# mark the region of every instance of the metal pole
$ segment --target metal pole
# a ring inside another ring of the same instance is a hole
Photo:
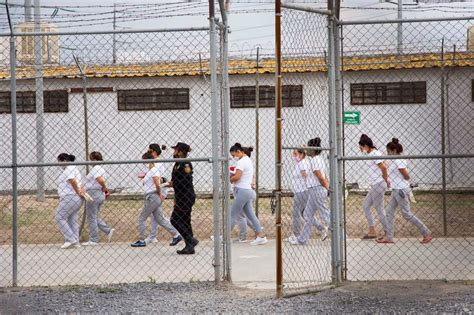
[[[342,95],[343,89],[342,89],[341,66],[341,45],[340,28],[337,23],[333,23],[334,45],[335,84],[335,94],[336,136],[336,158],[343,156],[343,104]],[[338,253],[337,260],[340,270],[338,271],[340,276],[340,281],[344,280],[343,274],[344,264],[344,258],[345,227],[342,222],[342,216],[344,200],[344,184],[343,161],[339,159],[337,159],[337,182],[338,196],[337,212],[338,216],[335,223],[338,230],[337,236],[338,234]]]
[[[338,159],[339,183],[340,193],[339,197],[341,201],[340,205],[341,213],[340,229],[341,231],[340,236],[341,248],[342,280],[347,280],[347,254],[346,231],[346,209],[345,186],[345,161],[340,159],[345,154],[344,149],[344,125],[343,120],[344,104],[343,73],[343,25],[338,25],[336,22],[336,26],[340,29],[335,33],[336,69],[336,99],[337,107],[336,105],[337,116],[339,120],[337,126],[339,126],[337,131],[338,141],[337,145],[338,149]]]
[[[282,97],[281,92],[281,0],[275,0],[275,34],[276,50],[275,54],[276,58],[276,66],[275,73],[276,77],[275,122],[275,181],[276,203],[276,213],[275,217],[276,239],[276,294],[278,298],[283,297],[283,269],[282,246],[281,206],[281,177],[282,173],[281,164],[282,147],[281,140],[281,103]]]
[[[397,50],[398,54],[402,54],[403,52],[403,27],[402,23],[398,23],[397,26]],[[403,1],[402,0],[398,0],[397,12],[397,16],[398,20],[402,20]]]
[[[36,76],[35,74],[36,98],[35,96],[36,106],[36,160],[38,164],[44,162],[44,104],[43,65],[42,40],[42,35],[36,35],[34,38],[35,64]],[[37,194],[37,201],[45,201],[44,182],[44,169],[43,167],[36,168]],[[35,32],[40,33],[41,31],[40,16],[40,0],[34,0],[34,10]]]
[[[222,68],[223,76],[224,99],[223,114],[224,140],[223,142],[224,150],[228,150],[230,146],[229,140],[230,126],[230,91],[228,71],[228,30],[227,19],[224,20],[225,29],[224,36],[223,59],[223,70]],[[232,268],[231,235],[231,224],[230,201],[230,182],[229,163],[229,159],[224,159],[224,182],[225,180],[224,186],[225,220],[226,231],[225,238],[225,244],[227,261],[226,268],[226,281],[231,282],[232,280]]]
[[[444,37],[442,40],[441,59],[442,63],[441,72],[441,106],[440,110],[441,118],[441,154],[446,155],[445,123],[445,88],[446,90],[444,59]],[[446,159],[441,157],[442,169],[442,199],[443,221],[443,232],[444,236],[447,236],[447,211],[446,188]]]
[[[335,83],[336,77],[334,39],[334,17],[328,17],[328,95],[329,117],[329,143],[330,145],[329,158],[330,195],[330,206],[331,214],[332,236],[331,241],[332,257],[332,272],[333,284],[338,285],[341,281],[341,266],[339,262],[339,225],[338,188],[339,184],[338,180],[337,159],[337,149],[336,106],[336,88]]]
[[[31,14],[32,16],[31,11],[32,11],[31,0],[25,0],[24,2],[24,6],[25,22],[31,22],[32,19]],[[36,9],[36,4],[35,7]]]
[[[11,109],[12,143],[12,286],[15,287],[18,285],[17,278],[18,280],[18,170],[17,166],[18,162],[17,153],[17,120],[16,87],[16,39],[13,32],[9,10],[8,1],[5,1],[6,10],[11,33],[10,38],[10,77],[11,99]]]
[[[213,210],[214,232],[214,264],[215,282],[216,284],[220,283],[221,279],[220,248],[221,244],[220,235],[220,227],[219,196],[219,148],[218,125],[218,114],[217,91],[217,63],[216,40],[216,27],[214,1],[213,0],[209,0],[210,41],[210,57],[211,79],[211,110],[212,132],[212,162],[213,184]]]
[[[116,62],[116,33],[113,33],[112,54],[113,52],[113,64],[117,63]],[[116,3],[114,3],[113,6],[113,29],[115,32],[116,28]]]
[[[259,212],[259,47],[257,47],[256,64],[256,78],[255,76],[256,84],[256,95],[255,99],[256,107],[255,119],[256,141],[256,161],[255,184],[256,194],[255,209],[255,213],[258,218]]]

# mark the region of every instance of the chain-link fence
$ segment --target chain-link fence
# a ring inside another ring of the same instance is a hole
[[[472,180],[473,156],[473,81],[474,49],[468,39],[474,19],[459,19],[374,23],[368,22],[341,24],[341,39],[342,101],[344,113],[344,172],[346,188],[345,208],[346,256],[347,280],[449,279],[471,279],[473,274],[472,255],[474,182]],[[403,159],[385,160],[392,189],[385,189],[379,160],[352,160],[350,156],[360,156],[359,140],[362,134],[367,134],[377,148],[370,152],[388,153],[386,146],[395,137],[403,147]],[[385,212],[376,213],[377,200],[368,201],[378,194],[385,207]],[[388,219],[389,236],[377,241],[362,238],[382,237],[387,229],[384,217]],[[402,210],[396,210],[393,224],[391,218],[396,199]],[[405,169],[409,171],[409,182],[398,176]],[[371,168],[375,169],[376,178],[371,177]],[[421,243],[432,237],[432,241],[426,245]],[[378,184],[383,189],[374,194]],[[407,194],[405,198],[399,199],[398,194]],[[377,218],[372,221],[369,211]]]
[[[1,186],[0,240],[1,244],[0,286],[91,284],[149,281],[153,282],[208,281],[220,276],[216,269],[221,267],[220,244],[211,241],[212,232],[222,223],[215,224],[217,208],[214,201],[220,185],[212,175],[219,170],[212,166],[219,161],[213,153],[214,149],[220,150],[221,122],[218,104],[217,73],[212,60],[219,61],[218,31],[205,28],[145,31],[70,33],[24,33],[20,26],[12,36],[2,34],[0,45],[0,80]],[[12,115],[11,91],[16,91],[16,120]],[[83,184],[87,195],[85,201],[76,196]],[[74,154],[77,165],[62,167],[57,162],[71,162]],[[188,228],[189,208],[192,208],[192,235]],[[159,160],[155,165],[141,162],[142,158]],[[12,45],[16,45],[16,55],[10,55],[9,38]],[[181,142],[191,146],[178,145],[179,157],[171,147]],[[197,239],[199,243],[192,256],[193,248]],[[94,152],[100,152],[103,158],[98,158]],[[175,162],[174,158],[184,158],[181,162]],[[76,191],[72,180],[79,184]],[[159,186],[162,196],[156,195]],[[152,157],[142,155],[150,151]],[[173,189],[166,188],[170,181]],[[153,142],[160,146],[149,147]]]
[[[285,84],[301,84],[303,92],[303,109],[290,109],[282,114],[283,170],[283,190],[293,188],[286,199],[282,199],[282,227],[288,242],[283,245],[283,281],[288,295],[303,289],[317,289],[318,285],[338,281],[338,268],[342,266],[343,278],[350,280],[472,279],[472,222],[474,187],[472,180],[473,154],[472,139],[473,65],[472,29],[473,18],[417,21],[359,22],[340,22],[330,17],[332,12],[284,4],[281,27],[282,49],[282,103],[285,108]],[[331,225],[325,219],[323,198],[311,201],[312,182],[305,171],[327,170],[331,162],[331,150],[335,150],[337,161],[329,173],[331,198]],[[323,148],[318,157],[303,157],[313,150],[293,151],[293,161],[289,149],[311,144]],[[299,226],[309,223],[321,231],[309,242]],[[332,247],[325,240],[324,226],[331,227]],[[298,180],[307,185],[306,196],[298,192]],[[307,142],[319,136],[321,142]],[[314,164],[315,160],[323,161],[324,165]],[[387,154],[403,154],[403,156],[387,156]],[[335,112],[336,121],[330,122]],[[344,227],[339,235],[338,226]],[[390,141],[390,150],[385,147]]]

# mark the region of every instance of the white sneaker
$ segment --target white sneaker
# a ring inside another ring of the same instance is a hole
[[[147,238],[144,240],[146,244],[156,243],[158,242],[157,238]]]
[[[292,243],[298,240],[297,239],[297,238],[293,233],[290,237],[284,240],[286,242]]]
[[[72,248],[80,248],[81,246],[79,242],[72,244]]]
[[[81,244],[84,246],[95,246],[99,245],[97,242],[89,241]]]
[[[115,231],[116,230],[112,228],[108,234],[107,236],[108,242],[111,242],[112,237]]]
[[[328,235],[328,227],[325,226],[323,230],[321,232],[321,240],[324,241],[327,239]]]
[[[289,239],[289,243],[292,245],[303,245],[303,243],[301,243],[296,237],[293,239]]]
[[[66,242],[59,248],[64,249],[68,249],[73,247],[73,243],[69,242]]]
[[[260,238],[262,237],[257,237],[254,241],[250,242],[250,245],[263,245],[267,243],[268,241],[266,237]]]

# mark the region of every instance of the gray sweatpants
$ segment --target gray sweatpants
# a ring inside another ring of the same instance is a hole
[[[161,209],[162,203],[160,198],[156,192],[145,194],[145,202],[144,206],[141,210],[139,217],[139,240],[145,240],[146,221],[148,217],[152,215],[158,224],[164,228],[173,236],[177,234],[177,230],[173,227],[168,219],[164,217]]]
[[[388,227],[387,220],[384,208],[384,201],[385,185],[384,181],[371,185],[369,190],[364,201],[363,206],[364,211],[369,227],[375,226],[375,222],[371,210],[372,205],[375,207],[380,221],[383,227],[384,231],[387,231]]]
[[[157,238],[158,232],[159,224],[153,215],[152,217],[151,215],[151,229],[148,238],[151,239]],[[162,189],[162,194],[167,195],[167,190],[164,186]]]
[[[299,242],[304,244],[308,241],[311,236],[312,228],[314,225],[320,232],[324,230],[324,225],[316,219],[315,215],[317,210],[319,212],[319,216],[324,222],[324,224],[329,225],[330,219],[329,211],[326,204],[327,196],[327,191],[324,187],[320,186],[310,187],[308,190],[308,200],[305,207],[303,215],[305,222],[302,233],[298,238]]]
[[[396,210],[399,205],[402,213],[403,218],[417,227],[424,237],[432,233],[423,222],[414,215],[410,208],[410,204],[409,197],[410,189],[393,189],[391,194],[391,198],[386,210],[387,216],[388,225],[387,234],[387,239],[392,240],[394,236],[394,219]]]
[[[301,233],[301,225],[305,208],[307,203],[309,194],[307,189],[306,191],[295,193],[293,199],[292,223],[292,228],[293,234],[297,237],[299,237]]]
[[[231,210],[231,230],[238,224],[242,221],[243,216],[247,217],[251,223],[255,232],[259,233],[263,230],[258,219],[255,215],[252,204],[254,198],[254,194],[252,189],[248,189],[234,188],[234,201]]]
[[[88,190],[87,192],[91,197],[94,201],[86,201],[86,215],[88,223],[89,229],[89,237],[90,241],[95,242],[99,242],[99,229],[106,234],[109,234],[111,229],[106,223],[106,222],[99,217],[99,213],[103,204],[105,200],[105,194],[99,189],[95,189],[93,190]]]
[[[240,219],[238,224],[239,228],[239,238],[240,240],[244,240],[247,239],[247,231],[248,231],[247,227],[249,227],[254,230],[256,230],[255,229],[251,221],[247,218],[243,212],[242,213],[241,219]],[[256,193],[254,189],[253,191],[253,200],[257,199],[256,198]],[[234,193],[235,195],[235,191],[234,189]]]
[[[56,209],[55,220],[60,230],[64,237],[65,242],[69,242],[74,244],[79,242],[79,224],[78,219],[79,215],[79,211],[82,205],[83,199],[76,194],[74,195],[68,195],[60,198],[58,208]]]

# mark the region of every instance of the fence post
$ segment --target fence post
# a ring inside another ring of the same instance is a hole
[[[17,155],[17,115],[16,92],[16,40],[11,23],[8,5],[7,2],[5,4],[11,33],[10,40],[10,77],[11,99],[11,108],[12,144],[12,286],[16,287],[18,284],[17,280],[18,276],[18,228],[17,224],[18,220],[18,170],[17,166],[18,162]]]
[[[35,68],[36,72],[35,78],[36,92],[35,102],[36,104],[36,138],[37,144],[36,146],[37,162],[42,164],[44,161],[44,89],[43,80],[43,64],[42,41],[42,35],[34,35]],[[45,200],[44,183],[44,167],[37,167],[37,198],[40,202]],[[39,0],[35,0],[34,5],[34,17],[35,25],[34,29],[36,33],[41,33],[40,14],[40,7]]]
[[[340,266],[341,280],[343,280],[343,269],[345,269],[345,259],[343,258],[345,255],[345,226],[343,223],[342,216],[344,200],[344,181],[343,162],[340,158],[344,155],[343,148],[343,130],[344,126],[343,121],[343,99],[341,60],[341,38],[340,33],[341,29],[336,20],[334,22],[334,30],[335,78],[335,89],[336,95],[335,99],[336,127],[336,152],[338,184],[338,205],[337,212],[339,216],[336,223],[339,230],[338,237],[339,237],[338,242],[339,246],[337,259]]]
[[[335,36],[335,20],[333,16],[328,16],[328,95],[329,117],[329,164],[330,170],[329,174],[330,180],[330,205],[331,215],[332,235],[331,239],[332,259],[332,270],[333,284],[337,285],[341,282],[340,247],[339,236],[340,238],[339,223],[339,191],[337,151],[337,139],[336,96],[336,91]]]
[[[275,73],[276,77],[275,118],[275,181],[276,203],[275,225],[276,229],[276,255],[277,259],[276,264],[276,293],[278,298],[283,297],[283,276],[282,241],[281,207],[281,180],[282,172],[281,155],[282,151],[281,138],[281,102],[282,98],[281,91],[281,0],[275,0],[275,16],[276,54],[276,69]]]
[[[214,263],[215,283],[218,284],[221,280],[220,247],[220,224],[219,201],[219,147],[218,124],[217,84],[217,63],[216,40],[216,27],[214,1],[210,0],[209,3],[210,39],[210,59],[211,81],[211,102],[212,146],[212,155],[213,201],[214,242]]]

